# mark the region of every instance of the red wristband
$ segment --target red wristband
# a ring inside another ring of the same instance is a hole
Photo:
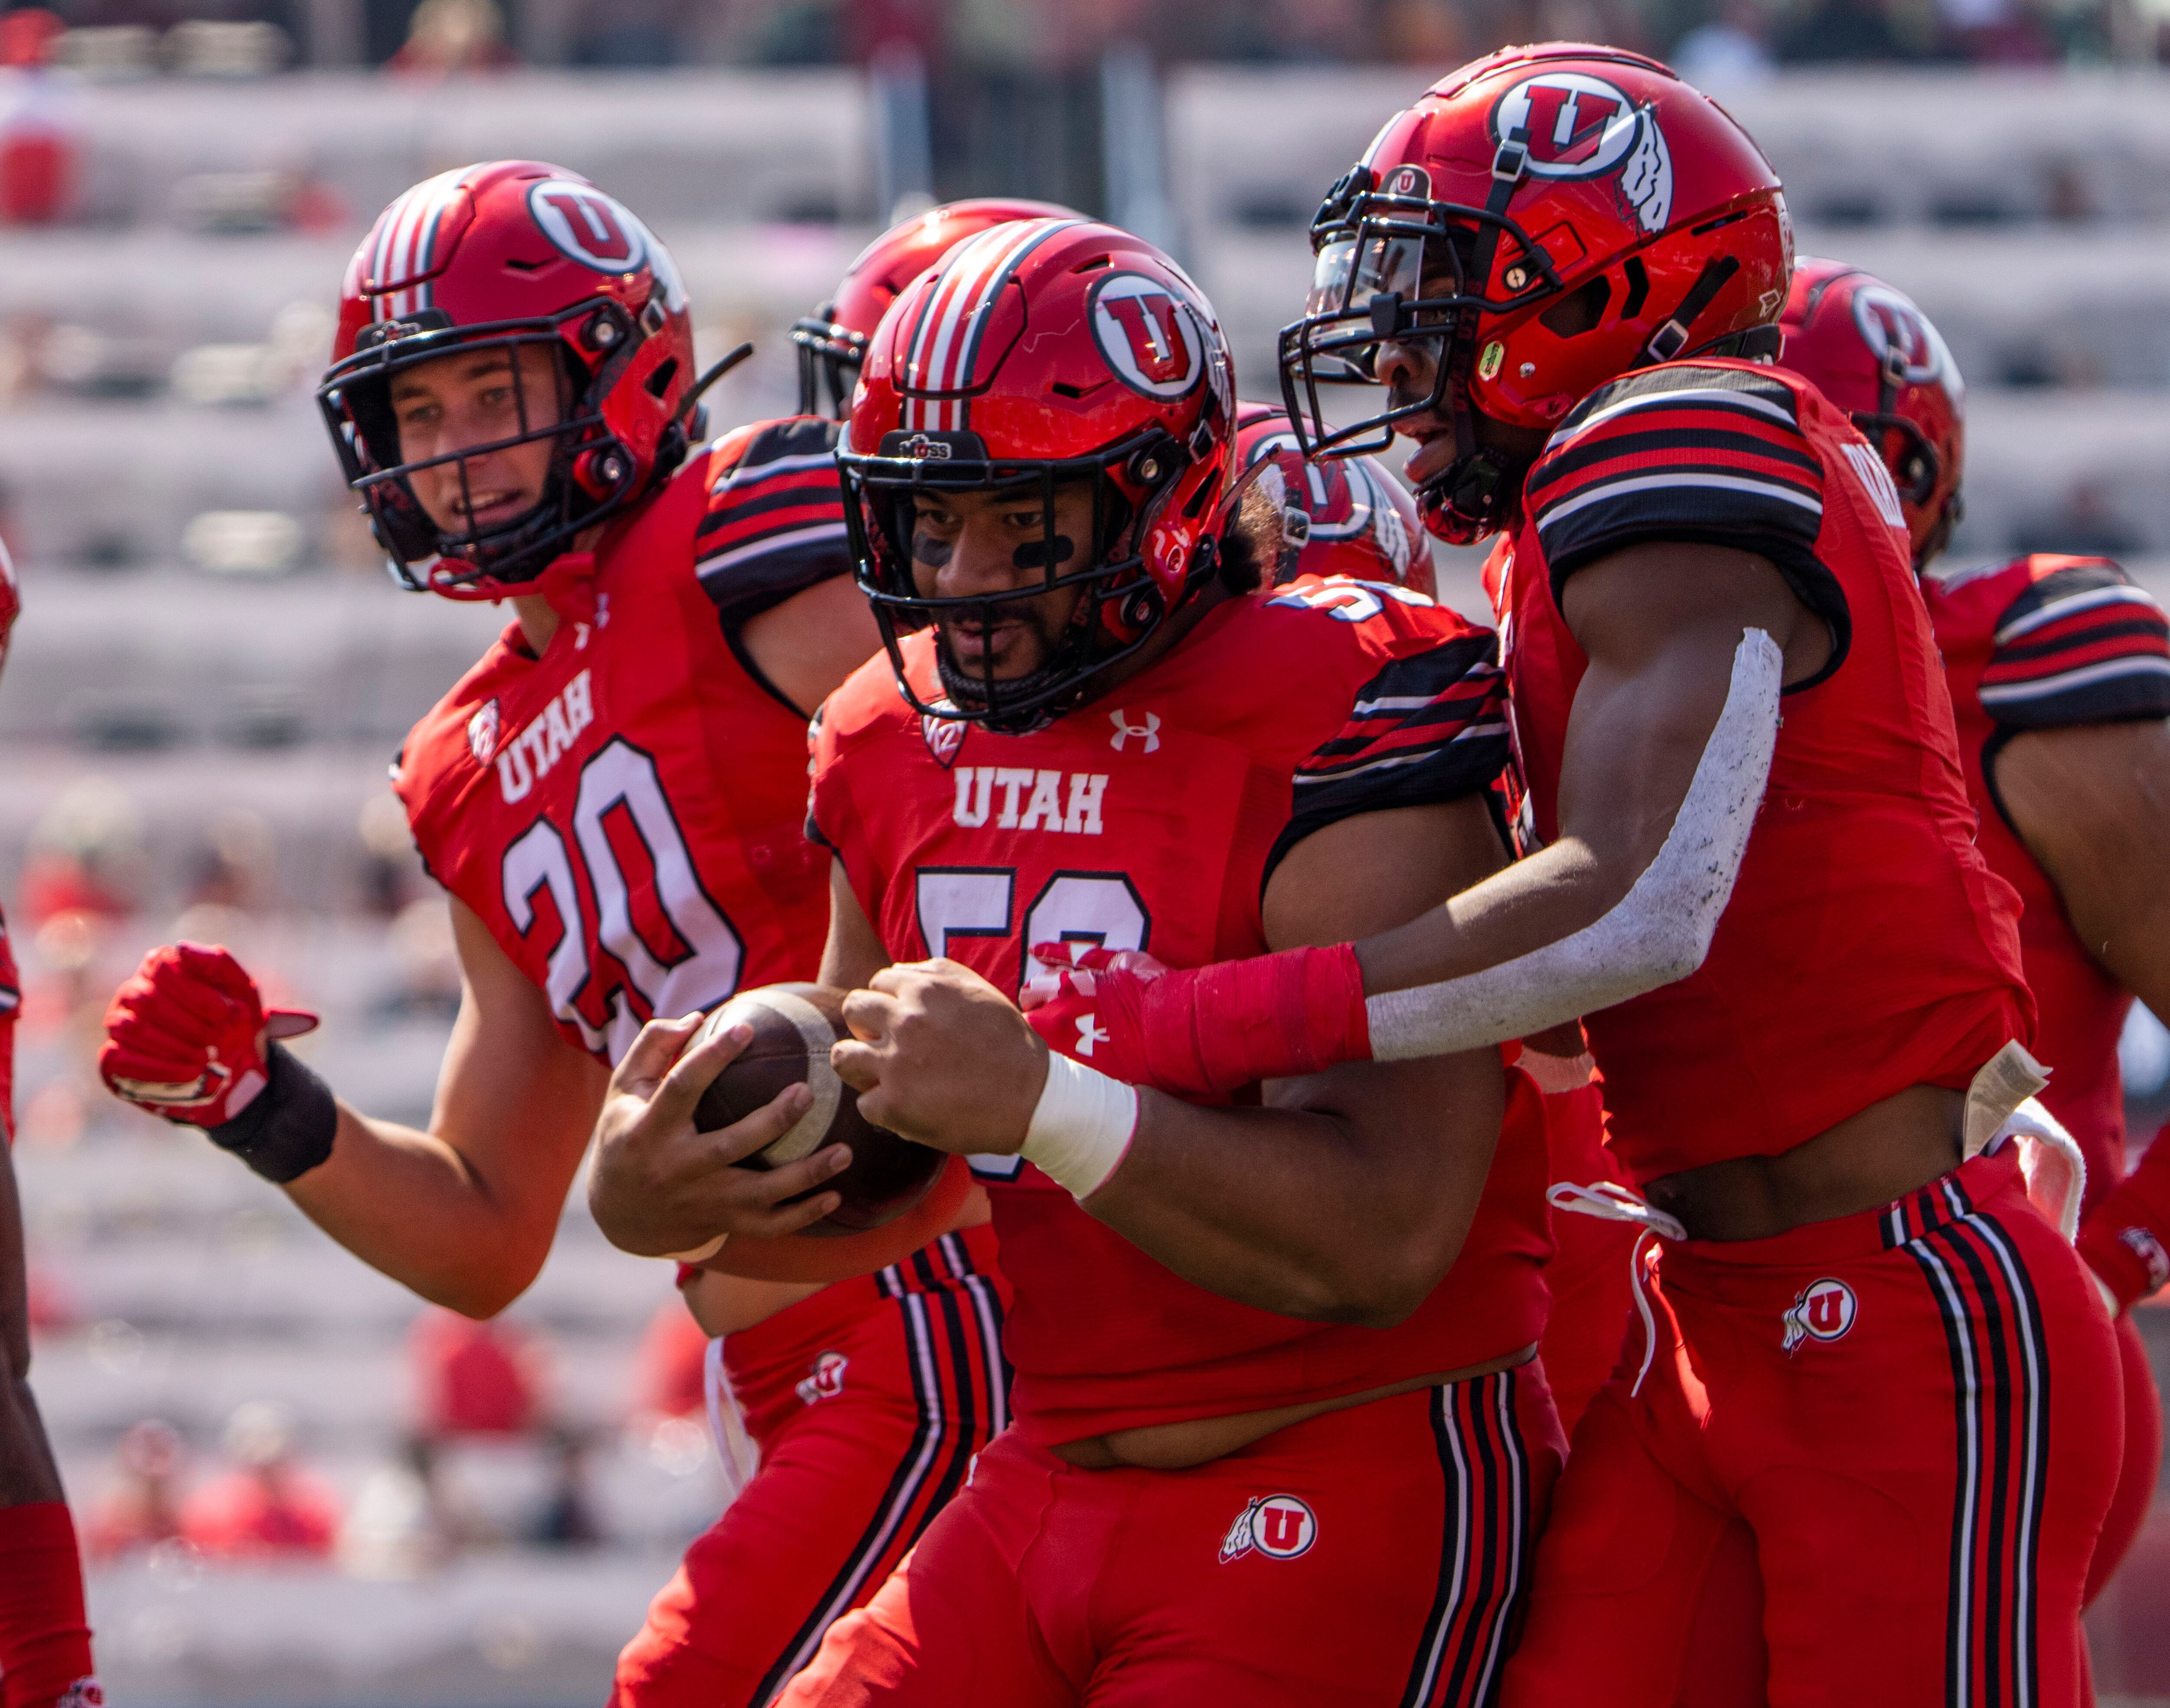
[[[0,1507],[0,1701],[7,1708],[92,1708],[104,1700],[95,1681],[75,1531],[67,1507],[58,1502]]]
[[[1194,990],[1186,993],[1189,1023],[1181,1035],[1193,1039],[1206,1077],[1217,1088],[1230,1090],[1263,1079],[1296,1077],[1345,1061],[1368,1059],[1371,1052],[1360,969],[1350,945],[1304,948],[1200,969]],[[1147,987],[1145,1006],[1151,1021],[1157,987]],[[1168,1036],[1155,1027],[1147,1036]]]

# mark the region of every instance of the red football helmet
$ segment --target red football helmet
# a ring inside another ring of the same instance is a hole
[[[1019,199],[982,198],[949,202],[899,223],[874,240],[851,264],[833,300],[795,323],[791,335],[799,358],[799,414],[847,419],[866,345],[886,308],[920,275],[957,244],[1000,222],[1046,217],[1079,219],[1085,217],[1060,205]]]
[[[1074,704],[1090,679],[1140,646],[1177,604],[1213,575],[1234,432],[1231,356],[1211,305],[1178,265],[1144,239],[1084,219],[1047,218],[1002,224],[959,246],[908,286],[872,335],[839,458],[857,565],[907,700],[922,714],[1018,729]],[[920,597],[912,578],[911,540],[916,490],[993,488],[1037,491],[1045,522],[1045,581],[1011,592],[953,598]],[[925,704],[906,681],[896,637],[954,611],[992,623],[996,607],[1070,586],[1084,592],[1056,654],[1026,679],[965,675],[940,651],[944,699]],[[1070,546],[1056,534],[1056,489],[1077,480],[1092,483],[1094,538],[1083,562],[1058,570]]]
[[[1361,161],[1329,193],[1312,228],[1317,270],[1303,318],[1280,335],[1284,396],[1308,455],[1384,451],[1398,421],[1435,411],[1453,420],[1458,456],[1419,493],[1427,523],[1445,538],[1466,543],[1500,526],[1514,511],[1522,468],[1502,451],[1478,443],[1475,415],[1525,429],[1549,430],[1596,386],[1633,369],[1692,354],[1775,355],[1774,323],[1784,300],[1793,242],[1777,178],[1752,141],[1722,110],[1657,62],[1608,47],[1559,43],[1505,49],[1452,73],[1383,127]],[[1377,351],[1385,343],[1430,345],[1435,352],[1431,391],[1337,427],[1320,404],[1321,382],[1376,382]]]
[[[687,452],[694,358],[686,292],[668,253],[634,215],[579,176],[543,163],[500,161],[446,172],[409,189],[382,211],[345,275],[333,361],[317,394],[351,487],[362,496],[397,576],[406,586],[466,598],[496,598],[530,583],[575,538],[649,492],[676,467]],[[456,349],[540,345],[555,352],[556,412],[535,421],[514,359],[519,431],[505,439],[420,462],[404,461],[389,398],[391,376]],[[441,534],[416,499],[409,477],[420,468],[465,458],[543,438],[555,445],[547,495],[524,516],[467,533]]]
[[[1852,419],[1885,460],[1896,485],[1918,569],[1941,553],[1962,513],[1964,386],[1956,365],[1937,329],[1905,294],[1857,268],[1827,260],[1804,258],[1798,263],[1782,322],[1785,339],[1782,362],[1806,378]]]
[[[1399,585],[1433,597],[1437,593],[1430,546],[1414,500],[1392,474],[1368,456],[1307,463],[1287,415],[1280,407],[1247,403],[1238,404],[1236,468],[1260,482],[1276,501],[1281,511],[1283,552],[1268,581],[1275,586],[1303,576],[1347,577]]]

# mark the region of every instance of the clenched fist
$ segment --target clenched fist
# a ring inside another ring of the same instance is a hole
[[[152,950],[115,993],[104,1019],[106,1038],[98,1059],[102,1079],[120,1100],[170,1121],[208,1128],[222,1127],[246,1110],[268,1084],[267,1050],[271,1041],[306,1034],[319,1023],[317,1015],[302,1009],[265,1009],[257,985],[229,952],[222,948],[182,942]]]
[[[886,967],[844,1001],[843,1014],[856,1041],[835,1043],[831,1057],[838,1075],[859,1093],[858,1110],[869,1121],[932,1148],[962,1154],[1017,1153],[1024,1140],[1046,1078],[1047,1047],[1014,1004],[988,981],[957,962],[938,960]]]

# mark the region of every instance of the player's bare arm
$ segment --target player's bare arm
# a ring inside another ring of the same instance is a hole
[[[836,576],[819,583],[748,619],[740,629],[740,642],[772,689],[810,718],[831,692],[879,646],[879,637],[864,597],[849,576]]]
[[[1735,651],[1747,629],[1769,633],[1782,651],[1786,682],[1803,681],[1824,667],[1832,640],[1824,624],[1804,608],[1767,560],[1716,544],[1665,543],[1633,546],[1577,570],[1563,589],[1563,615],[1590,659],[1569,727],[1560,784],[1560,839],[1406,924],[1357,944],[1367,995],[1437,982],[1506,962],[1590,924],[1623,898],[1662,847],[1726,700]]]
[[[1451,1264],[1478,1200],[1501,1117],[1501,1077],[1496,1052],[1488,1050],[1408,1063],[1350,1065],[1270,1086],[1264,1109],[1205,1109],[1147,1091],[1124,1162],[1083,1203],[1087,1209],[1185,1278],[1237,1300],[1292,1316],[1379,1325],[1398,1321],[1426,1296]],[[1023,1142],[1047,1074],[1045,1047],[998,990],[953,961],[887,969],[846,1005],[861,1043],[837,1045],[834,1060],[870,1117],[945,1151],[1014,1153]],[[1482,804],[1472,800],[1364,816],[1329,826],[1298,843],[1275,871],[1264,898],[1267,935],[1276,948],[1329,940],[1436,902],[1499,863],[1501,853]]]
[[[0,1141],[0,1508],[65,1498],[29,1384],[30,1361],[26,1276],[20,1207],[8,1147]]]
[[[2146,721],[2022,731],[2010,736],[1993,759],[1994,784],[2012,822],[2056,887],[2082,943],[2118,982],[2158,1015],[2170,1013],[2170,897],[2162,885],[2163,850],[2170,846],[2170,724]]]

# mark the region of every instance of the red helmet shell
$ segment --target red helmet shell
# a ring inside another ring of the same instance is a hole
[[[1139,237],[1084,219],[1047,218],[998,225],[954,248],[890,305],[870,340],[840,457],[861,576],[906,683],[893,631],[938,619],[943,608],[1076,586],[1088,592],[1074,631],[1081,646],[1024,693],[984,683],[986,715],[997,721],[1074,702],[1084,681],[1138,645],[1208,574],[1224,516],[1235,427],[1231,355],[1210,303],[1173,260]],[[914,585],[898,507],[914,490],[940,486],[969,490],[1039,482],[1052,529],[1054,490],[1072,481],[1091,481],[1098,535],[1087,555],[1041,585],[958,602],[922,596]],[[953,706],[937,715],[975,715]]]
[[[956,245],[997,225],[1018,220],[1045,218],[1081,219],[1085,217],[1060,205],[1014,198],[977,198],[947,203],[896,224],[864,249],[848,267],[834,298],[813,316],[796,323],[792,336],[799,356],[800,413],[846,415],[867,341],[890,304],[917,278]],[[820,393],[824,364],[827,364],[830,396],[825,400]]]
[[[941,265],[922,275],[885,315],[871,340],[847,433],[852,452],[880,456],[892,435],[973,435],[991,460],[1003,463],[1087,461],[1155,427],[1191,451],[1192,459],[1173,490],[1156,501],[1130,469],[1109,470],[1127,498],[1151,510],[1136,549],[1170,608],[1182,595],[1200,540],[1216,520],[1210,502],[1226,479],[1233,427],[1232,361],[1211,303],[1173,261],[1143,239],[1094,222],[1050,218],[1001,225],[952,250]],[[1026,340],[1027,324],[1049,330]]]
[[[1929,319],[1905,294],[1861,269],[1829,260],[1804,257],[1797,265],[1783,317],[1783,361],[1851,415],[1890,468],[1919,567],[1940,550],[1959,515],[1964,468],[1964,383],[1947,345]]]
[[[644,494],[683,457],[687,434],[680,410],[695,380],[687,293],[669,253],[632,211],[580,176],[542,162],[498,161],[446,172],[410,188],[384,210],[349,264],[330,368],[321,392],[343,449],[360,458],[350,478],[378,477],[369,494],[380,533],[400,565],[430,554],[410,516],[377,501],[397,455],[339,428],[338,390],[492,335],[551,341],[577,378],[574,413],[588,425],[568,436],[568,473],[589,493],[581,527]],[[431,574],[437,591],[493,597],[505,590],[487,574],[446,580]]]
[[[1499,244],[1483,292],[1495,303],[1536,294],[1507,312],[1479,315],[1468,396],[1477,410],[1500,422],[1548,429],[1591,390],[1623,372],[1776,319],[1784,300],[1793,243],[1777,176],[1749,136],[1718,106],[1656,61],[1598,46],[1551,44],[1504,50],[1453,72],[1383,128],[1361,162],[1376,181],[1406,195],[1413,185],[1430,201],[1483,208],[1493,195],[1503,145],[1520,141],[1527,162],[1503,208],[1551,265],[1558,288],[1539,291],[1538,270],[1515,243]],[[1738,263],[1676,342],[1654,343],[1713,263]],[[1557,330],[1547,317],[1576,329],[1584,316],[1553,315],[1555,307],[1603,278],[1606,300],[1586,329]]]
[[[1267,485],[1283,511],[1285,549],[1270,581],[1276,586],[1301,576],[1339,576],[1403,586],[1430,597],[1437,595],[1430,537],[1423,527],[1414,500],[1387,469],[1369,456],[1307,462],[1287,415],[1278,406],[1239,404],[1236,468]]]
[[[0,541],[0,667],[4,667],[13,629],[21,613],[22,607],[19,576],[4,541]]]

